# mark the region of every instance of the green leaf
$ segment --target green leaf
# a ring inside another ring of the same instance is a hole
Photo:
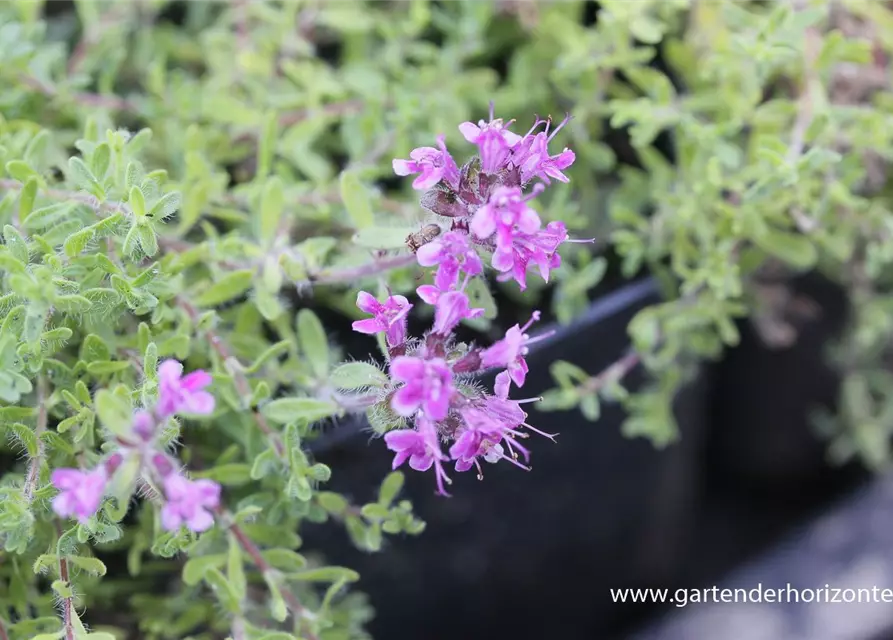
[[[318,503],[326,512],[337,515],[343,514],[349,505],[346,499],[341,495],[334,492],[323,491],[316,494],[316,499]]]
[[[241,610],[240,603],[240,599],[234,587],[218,569],[212,567],[204,572],[203,579],[211,588],[224,608],[231,613],[237,613]]]
[[[105,428],[114,434],[120,436],[127,436],[131,433],[132,416],[133,412],[132,408],[126,400],[106,389],[101,389],[96,395],[94,401],[96,412]]]
[[[384,387],[389,381],[388,376],[377,367],[371,364],[363,362],[350,362],[341,365],[333,370],[329,377],[330,383],[335,387],[341,389],[357,389],[365,387]]]
[[[374,217],[371,205],[371,198],[369,192],[354,172],[346,171],[341,174],[340,183],[340,190],[341,198],[354,225],[357,229],[361,229],[372,226],[374,222]]]
[[[35,177],[31,177],[26,182],[20,193],[19,202],[19,209],[18,214],[20,220],[24,220],[31,212],[35,201],[38,189],[38,179]]]
[[[69,174],[71,179],[78,187],[87,191],[98,198],[104,198],[105,192],[92,172],[80,158],[76,157],[70,157],[68,164]]]
[[[93,306],[88,298],[80,295],[63,295],[61,296],[56,296],[54,300],[54,306],[57,310],[69,313],[83,313],[89,310]]]
[[[278,116],[275,111],[271,111],[264,119],[260,135],[258,139],[257,168],[257,177],[262,179],[269,175],[272,165],[277,137],[278,123]]]
[[[106,567],[103,562],[96,558],[79,556],[67,556],[68,561],[84,571],[92,575],[101,576],[106,575]]]
[[[228,557],[225,553],[218,554],[190,557],[183,567],[182,574],[182,578],[184,583],[189,586],[193,586],[199,583],[203,578],[206,572],[211,569],[223,567],[227,563]]]
[[[227,558],[227,577],[232,588],[236,596],[240,601],[245,598],[247,591],[247,581],[245,576],[241,549],[237,540],[234,535],[230,534]]]
[[[755,244],[768,253],[786,262],[796,268],[804,270],[814,267],[818,259],[818,253],[812,241],[804,236],[776,229],[769,229],[764,233],[754,238]]]
[[[13,257],[25,264],[29,263],[29,252],[27,244],[21,234],[12,225],[5,225],[3,229],[3,235],[7,248]]]
[[[390,505],[402,489],[405,479],[404,474],[400,471],[392,471],[382,482],[379,491],[379,496],[378,500],[381,505]]]
[[[304,568],[307,563],[306,559],[300,554],[289,549],[280,548],[270,549],[260,552],[269,565],[281,571],[288,572],[298,571]]]
[[[262,194],[260,210],[260,240],[268,245],[275,237],[279,228],[284,208],[284,193],[282,180],[276,175],[267,180]]]
[[[6,173],[12,178],[24,184],[31,178],[39,178],[38,173],[25,162],[21,160],[13,160],[5,164]]]
[[[195,299],[195,304],[202,307],[216,306],[231,300],[243,294],[250,288],[254,274],[254,270],[246,269],[231,272],[219,279]]]
[[[354,582],[358,580],[360,576],[357,572],[345,567],[333,566],[328,566],[295,573],[289,574],[289,578],[297,581],[320,582],[333,582],[341,580],[348,582]]]
[[[301,309],[297,315],[297,324],[298,338],[301,350],[309,362],[317,378],[324,379],[329,373],[329,347],[327,337],[321,322],[314,312],[308,309]]]
[[[353,237],[354,244],[365,248],[386,250],[406,248],[407,237],[419,230],[417,227],[406,227],[367,227],[357,232]]]
[[[23,219],[22,224],[25,229],[39,231],[51,227],[60,223],[69,218],[78,204],[70,202],[61,202],[44,207],[35,209]]]
[[[145,196],[138,186],[133,186],[130,190],[128,197],[128,203],[135,216],[139,218],[145,217],[147,212],[146,209]]]
[[[179,209],[181,202],[181,193],[174,191],[165,194],[152,206],[148,212],[147,216],[154,219],[162,220],[170,216]]]
[[[91,160],[91,164],[92,174],[100,180],[104,178],[109,168],[111,157],[111,151],[108,143],[101,143],[94,149]]]
[[[251,481],[251,467],[245,463],[229,463],[216,466],[208,470],[193,472],[194,477],[213,480],[225,486],[240,486],[246,484]]]
[[[282,424],[300,420],[305,420],[310,423],[335,415],[339,409],[335,403],[329,401],[310,398],[289,397],[277,399],[263,406],[261,412],[267,418],[275,422]]]

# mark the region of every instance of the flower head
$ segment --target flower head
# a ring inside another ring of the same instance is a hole
[[[158,384],[159,394],[155,412],[163,419],[177,413],[183,413],[205,415],[212,413],[215,405],[214,395],[202,390],[212,382],[211,375],[201,369],[182,377],[183,365],[175,360],[165,360],[158,368]]]
[[[398,356],[391,361],[390,372],[393,379],[405,383],[392,397],[391,404],[394,411],[400,415],[408,417],[413,415],[421,408],[425,416],[435,421],[443,420],[448,413],[454,390],[451,370],[443,358],[425,359],[407,356]]]
[[[354,331],[366,334],[375,334],[381,332],[385,332],[388,344],[392,346],[402,345],[406,338],[406,332],[407,314],[413,306],[404,296],[398,295],[389,296],[383,304],[368,292],[360,291],[357,298],[357,307],[361,310],[372,315],[374,317],[353,322],[352,327]]]
[[[210,480],[204,479],[192,481],[179,474],[174,473],[165,478],[163,485],[166,502],[161,511],[161,520],[163,528],[168,531],[176,531],[184,524],[193,532],[202,532],[213,526],[214,518],[211,511],[219,506],[219,501],[221,489],[219,484]]]
[[[442,467],[442,462],[448,459],[441,450],[437,432],[432,422],[423,416],[419,416],[416,420],[416,429],[404,429],[387,432],[384,437],[388,449],[396,453],[391,468],[396,469],[408,459],[410,467],[418,471],[426,471],[434,466],[437,480],[438,492],[443,495],[448,495],[444,488],[444,482],[450,482]]]
[[[459,176],[458,167],[446,148],[444,136],[437,136],[438,148],[428,147],[420,147],[413,150],[410,154],[410,160],[394,159],[392,163],[394,172],[401,177],[416,173],[421,174],[411,183],[414,189],[425,191],[433,187],[442,180],[453,186],[457,185]]]
[[[57,515],[64,518],[75,516],[83,524],[97,512],[103,497],[108,478],[105,467],[101,465],[89,472],[70,468],[62,468],[54,470],[51,475],[51,484],[61,492],[52,501],[52,508]]]

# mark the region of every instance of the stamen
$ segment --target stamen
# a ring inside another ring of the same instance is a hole
[[[549,434],[538,429],[526,423],[522,423],[521,427],[522,426],[530,430],[551,440],[551,441],[555,442],[555,438],[560,434],[557,433],[553,434]]]
[[[572,117],[570,114],[566,114],[565,118],[562,121],[554,130],[549,136],[547,141],[551,141],[558,132],[569,122]]]

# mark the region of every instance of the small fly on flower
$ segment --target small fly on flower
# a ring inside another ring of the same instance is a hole
[[[427,224],[419,231],[408,235],[405,241],[407,246],[412,253],[416,253],[420,247],[432,241],[442,233],[441,227],[436,224]]]

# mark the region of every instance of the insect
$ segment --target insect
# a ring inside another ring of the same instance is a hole
[[[405,241],[408,248],[414,253],[422,246],[430,242],[439,236],[442,232],[441,226],[434,224],[427,224],[419,231],[408,235]]]

